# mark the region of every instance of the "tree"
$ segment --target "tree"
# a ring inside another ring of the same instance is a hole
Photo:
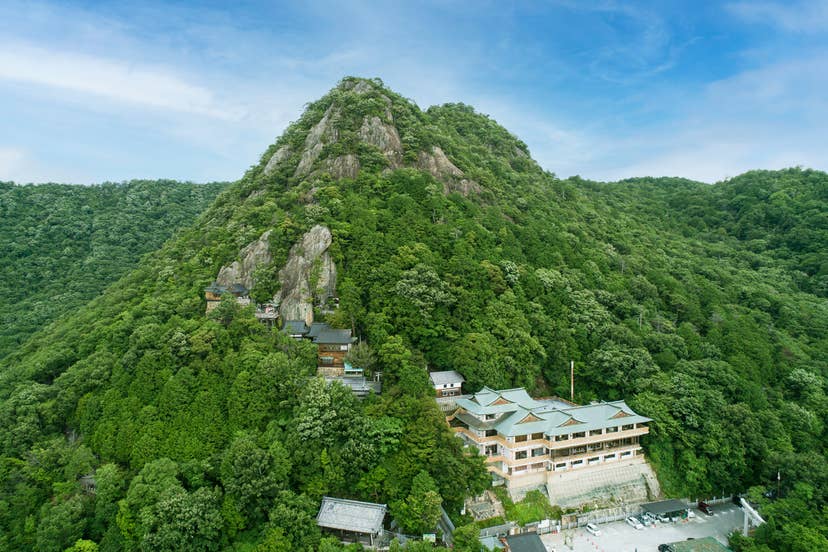
[[[223,520],[219,506],[220,493],[214,490],[203,487],[191,493],[181,490],[176,490],[165,497],[151,508],[142,511],[141,522],[144,530],[141,540],[141,549],[162,552],[173,552],[181,550],[204,551],[211,551],[220,549],[219,538],[222,534]]]
[[[404,501],[399,501],[392,507],[395,518],[406,533],[415,535],[434,531],[441,514],[442,499],[437,491],[436,485],[430,475],[426,471],[422,471],[413,479],[410,492]]]
[[[81,538],[85,525],[85,520],[82,516],[83,512],[83,498],[79,495],[74,495],[68,499],[54,504],[47,503],[43,505],[36,535],[36,548],[41,551],[48,552],[61,552]]]
[[[480,529],[473,523],[456,528],[453,534],[453,542],[455,552],[482,552],[482,545],[479,538]]]
[[[278,490],[286,486],[288,473],[290,472],[290,462],[284,449],[277,441],[272,444],[272,451],[261,449],[250,435],[243,433],[238,433],[226,451],[221,466],[221,480],[227,493],[233,497],[241,512],[252,521],[263,519],[268,508]]]

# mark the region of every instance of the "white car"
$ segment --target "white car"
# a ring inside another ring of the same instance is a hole
[[[636,518],[631,516],[626,518],[626,523],[631,526],[638,530],[644,530],[644,525]]]
[[[595,536],[600,536],[600,530],[596,525],[592,523],[588,523],[585,528],[587,532]]]

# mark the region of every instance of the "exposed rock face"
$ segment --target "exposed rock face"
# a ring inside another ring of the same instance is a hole
[[[276,169],[277,165],[289,157],[291,153],[288,146],[282,146],[276,151],[265,166],[264,171],[265,175],[269,175]]]
[[[428,172],[438,180],[443,183],[444,193],[447,194],[454,192],[458,192],[467,197],[472,192],[479,193],[481,190],[480,186],[475,181],[464,178],[464,173],[449,160],[441,148],[434,146],[431,153],[424,152],[420,152],[418,156],[417,168]]]
[[[364,94],[373,90],[373,85],[367,81],[363,80],[359,80],[357,84],[353,86],[352,91],[357,94]]]
[[[338,132],[333,123],[339,117],[339,113],[332,105],[326,111],[322,118],[309,132],[306,138],[301,159],[296,169],[295,176],[301,176],[308,173],[319,156],[325,144],[335,142],[338,138]]]
[[[240,251],[240,261],[235,261],[229,265],[221,268],[216,280],[219,285],[228,286],[239,283],[250,289],[254,286],[253,273],[258,266],[264,266],[272,262],[272,258],[269,248],[269,237],[272,231],[268,230],[257,240],[249,244]]]
[[[280,313],[283,320],[303,320],[309,325],[313,320],[313,301],[315,292],[318,292],[317,299],[322,302],[334,295],[336,283],[336,268],[328,249],[331,244],[332,238],[330,230],[326,226],[317,225],[307,232],[291,249],[287,263],[279,273],[281,288],[277,297]]]
[[[327,161],[327,169],[330,175],[336,179],[345,178],[356,178],[360,168],[360,164],[356,155],[352,154],[347,154]]]
[[[360,139],[375,146],[380,149],[388,161],[391,168],[395,169],[400,167],[402,163],[402,146],[400,138],[396,128],[391,124],[385,123],[377,116],[365,117],[359,132]]]

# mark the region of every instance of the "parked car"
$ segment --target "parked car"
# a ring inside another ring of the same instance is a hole
[[[653,524],[653,523],[647,516],[643,515],[634,516],[634,517],[639,520],[640,523],[646,527],[654,525]]]
[[[704,513],[712,516],[713,514],[712,508],[705,502],[703,501],[699,501],[698,504],[698,509]]]
[[[660,522],[666,523],[671,521],[671,519],[667,516],[664,514],[659,514],[658,513],[657,518]]]
[[[687,517],[692,519],[696,517],[695,513],[690,509],[688,509],[687,512]]]
[[[626,518],[626,523],[631,526],[638,530],[642,530],[644,529],[644,525],[636,518],[632,516],[630,516]]]
[[[666,544],[660,544],[658,547],[658,551],[661,552],[671,552],[672,549],[671,549],[670,545]]]
[[[585,528],[587,532],[595,536],[600,536],[601,533],[599,528],[594,524],[592,523],[588,523]]]
[[[645,512],[642,516],[649,520],[651,524],[655,524],[658,521],[656,516],[650,512]]]

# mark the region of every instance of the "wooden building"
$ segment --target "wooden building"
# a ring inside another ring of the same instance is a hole
[[[317,518],[317,525],[327,532],[336,535],[342,542],[351,543],[358,543],[370,548],[376,548],[384,534],[383,524],[387,508],[386,504],[378,504],[324,496]]]

